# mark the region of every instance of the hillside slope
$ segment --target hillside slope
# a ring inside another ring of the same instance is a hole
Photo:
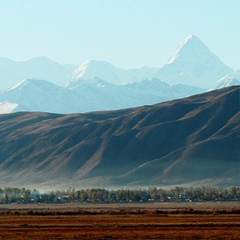
[[[140,186],[194,183],[194,182],[226,185],[231,184],[240,184],[240,108],[239,99],[240,87],[230,87],[182,99],[149,106],[113,111],[63,115],[43,113],[17,113],[0,115],[0,180],[2,184],[6,183],[16,185],[52,184],[64,186],[74,186],[83,187],[92,186],[97,187],[134,185]]]

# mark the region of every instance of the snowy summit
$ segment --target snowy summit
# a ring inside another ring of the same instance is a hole
[[[181,43],[174,54],[169,59],[165,65],[158,71],[157,77],[166,82],[170,84],[184,84],[193,86],[206,88],[210,88],[215,86],[217,80],[233,72],[233,70],[221,61],[218,56],[211,52],[208,48],[198,37],[194,35],[190,35]]]

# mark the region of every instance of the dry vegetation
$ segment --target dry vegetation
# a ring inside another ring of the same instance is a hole
[[[2,205],[0,213],[0,239],[103,239],[196,239],[240,239],[240,202],[225,202],[223,203],[171,203],[167,204],[163,203],[145,204],[78,204],[40,205]]]

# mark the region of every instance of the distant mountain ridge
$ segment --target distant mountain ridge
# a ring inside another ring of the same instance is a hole
[[[160,102],[183,97],[190,95],[194,93],[199,93],[203,91],[202,89],[181,85],[171,86],[156,79],[143,81],[139,83],[135,83],[124,85],[116,85],[105,82],[100,79],[84,80],[73,82],[65,87],[61,87],[45,80],[27,79],[16,86],[4,92],[0,93],[0,113],[9,113],[21,111],[41,112],[62,113],[76,113],[93,111],[110,110],[133,107],[150,104],[154,104]],[[14,108],[12,104],[16,105]]]
[[[139,186],[165,186],[169,185],[194,184],[202,185],[206,184],[227,186],[240,183],[239,155],[240,151],[240,110],[239,99],[240,86],[222,89],[186,98],[153,105],[123,110],[64,115],[44,113],[17,113],[0,115],[0,130],[1,134],[0,143],[0,180],[2,184],[6,183],[19,186],[43,186],[49,185],[59,187],[110,187]]]
[[[195,35],[190,35],[181,43],[174,54],[169,59],[166,64],[159,68],[146,68],[130,70],[123,70],[115,67],[107,62],[95,61],[90,61],[83,64],[76,72],[74,76],[78,79],[83,79],[85,80],[97,77],[110,83],[117,84],[121,84],[133,82],[138,82],[147,79],[157,78],[171,85],[181,84],[193,86],[207,89],[215,87],[216,81],[224,77],[229,74],[232,74],[234,71],[219,59],[219,57],[209,50],[205,44]]]
[[[99,78],[103,80],[112,84],[120,85],[129,83],[138,82],[148,79],[152,79],[155,75],[157,70],[156,68],[144,67],[137,69],[132,69],[126,70],[118,68],[109,63],[105,61],[98,61],[94,60],[96,61],[88,61],[84,63],[77,69],[75,71],[73,75],[74,78],[79,79],[89,80],[90,79]]]
[[[131,69],[127,70],[118,68],[105,61],[98,61],[94,60],[85,62],[79,67],[69,64],[60,64],[51,60],[46,57],[36,57],[24,62],[19,62],[4,58],[0,58],[0,66],[1,88],[3,90],[12,87],[25,79],[33,78],[46,80],[61,86],[70,82],[80,79],[88,80],[89,79],[99,78],[104,81],[114,84],[123,84],[137,82],[148,79],[157,78],[171,85],[182,84],[208,89],[214,87],[216,82],[227,75],[233,74],[234,71],[220,60],[215,54],[211,52],[203,42],[196,35],[190,35],[181,43],[174,54],[169,59],[166,64],[158,68],[144,67],[136,69]]]
[[[0,113],[10,113],[20,111],[37,111],[57,113],[74,113],[103,110],[110,110],[148,105],[173,99],[181,98],[204,92],[211,90],[240,84],[239,71],[234,71],[220,60],[215,54],[211,52],[203,42],[197,36],[191,35],[182,42],[177,50],[164,66],[158,68],[142,67],[144,68],[126,70],[118,68],[107,62],[101,61],[89,61],[84,63],[79,67],[72,65],[64,65],[56,63],[45,57],[35,58],[25,62],[15,62],[8,59],[0,58],[0,74],[1,88],[6,90],[0,92]]]
[[[25,79],[31,78],[44,79],[52,82],[59,85],[63,85],[72,80],[72,72],[76,69],[76,65],[66,64],[60,64],[49,59],[49,58],[42,56],[44,57],[36,57],[24,62],[14,61],[10,59],[4,58],[0,58],[0,90],[6,90],[12,87]]]

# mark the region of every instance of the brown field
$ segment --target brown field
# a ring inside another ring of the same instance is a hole
[[[81,204],[43,205],[0,205],[0,239],[99,239],[105,240],[116,239],[215,239],[240,239],[240,203],[237,202],[225,203],[170,203],[134,204]]]

